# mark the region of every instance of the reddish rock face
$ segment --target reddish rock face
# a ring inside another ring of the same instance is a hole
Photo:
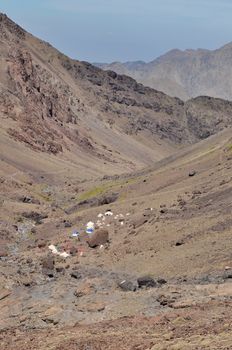
[[[91,248],[94,248],[100,245],[107,243],[109,239],[109,234],[108,230],[104,229],[98,229],[100,230],[96,230],[96,231],[92,236],[92,237],[88,239],[88,243]]]

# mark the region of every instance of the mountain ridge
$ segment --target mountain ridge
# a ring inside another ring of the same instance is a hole
[[[232,100],[232,85],[230,84],[232,73],[230,62],[232,58],[232,43],[230,42],[217,49],[213,50],[204,49],[200,48],[195,50],[191,49],[182,50],[176,49],[171,50],[152,61],[139,66],[135,65],[131,62],[122,63],[118,62],[110,64],[95,64],[99,67],[106,70],[109,69],[114,70],[118,73],[129,75],[145,85],[161,91],[171,96],[175,96],[185,100],[191,99],[200,95],[205,95],[217,98]]]
[[[5,15],[0,15],[1,58],[0,73],[1,80],[0,87],[2,130],[11,138],[18,142],[22,143],[36,152],[43,152],[55,155],[63,154],[79,163],[78,159],[86,158],[86,163],[91,158],[90,166],[94,165],[95,172],[99,162],[99,170],[107,168],[111,173],[135,170],[148,165],[169,155],[185,145],[196,142],[218,132],[231,125],[230,111],[232,107],[232,103],[226,101],[204,97],[184,102],[178,98],[174,98],[136,82],[133,78],[110,71],[106,72],[88,63],[70,59],[47,43],[26,32]],[[84,172],[83,161],[80,169]]]

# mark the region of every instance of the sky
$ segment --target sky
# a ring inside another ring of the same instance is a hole
[[[50,43],[64,53],[76,59],[92,62],[135,61],[139,60],[150,61],[170,50],[175,48],[182,49],[194,49],[198,48],[215,49],[220,47],[227,43],[232,41],[232,0],[0,0],[0,11],[6,14],[16,22],[33,34]]]

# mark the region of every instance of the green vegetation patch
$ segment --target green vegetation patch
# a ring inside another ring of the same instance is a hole
[[[232,144],[228,144],[230,145],[226,145],[228,146],[226,148],[228,152],[232,152]]]
[[[131,179],[127,179],[111,181],[95,187],[81,194],[78,198],[79,201],[89,200],[89,199],[103,195],[108,193],[109,191],[114,190],[114,191],[119,187],[123,187],[133,183],[137,181],[138,180],[133,178]]]

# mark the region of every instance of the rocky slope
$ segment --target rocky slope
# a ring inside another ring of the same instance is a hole
[[[185,100],[202,95],[232,100],[232,71],[231,67],[232,55],[232,44],[230,43],[214,51],[200,49],[198,50],[173,50],[149,63],[141,62],[131,62],[123,63],[117,62],[110,64],[95,64],[105,70],[112,70],[120,74],[125,74],[134,78],[139,82],[163,92],[171,96],[175,96]]]
[[[150,349],[156,350],[175,349],[229,349],[231,342],[231,278],[232,274],[230,237],[232,224],[231,215],[231,190],[232,180],[231,129],[187,148],[174,156],[136,174],[114,178],[103,179],[90,183],[80,183],[70,178],[62,184],[55,179],[49,184],[47,176],[39,183],[22,177],[1,179],[1,186],[5,196],[1,207],[0,296],[0,346],[5,349],[60,349],[67,347],[72,350],[89,348],[96,349]],[[85,224],[91,220],[108,231],[109,241],[92,248],[86,243]],[[108,198],[112,190],[118,195],[114,202],[101,201],[103,197]],[[68,252],[68,258],[51,252],[50,245],[54,245],[58,252]],[[99,215],[110,211],[114,214],[99,220]],[[72,236],[72,231],[80,231],[80,239]],[[77,186],[78,192],[73,204],[72,199]],[[98,200],[93,207],[93,198]],[[13,193],[8,189],[14,187]]]
[[[214,101],[207,98],[196,99],[186,104],[180,100],[143,86],[131,78],[111,72],[105,72],[87,63],[71,60],[53,48],[48,44],[37,39],[12,22],[7,16],[1,14],[0,19],[1,56],[0,71],[1,125],[2,131],[18,142],[23,143],[35,151],[40,151],[55,155],[62,154],[70,158],[76,158],[76,163],[84,172],[83,165],[88,159],[92,160],[87,164],[96,164],[93,170],[97,172],[97,163],[100,169],[107,164],[110,172],[115,172],[129,171],[147,165],[168,155],[181,145],[196,142],[201,139],[221,130],[231,124],[230,111],[232,104],[221,100]],[[204,104],[204,119],[199,111]],[[214,103],[217,103],[217,113],[214,112]],[[81,167],[78,159],[82,158]]]

